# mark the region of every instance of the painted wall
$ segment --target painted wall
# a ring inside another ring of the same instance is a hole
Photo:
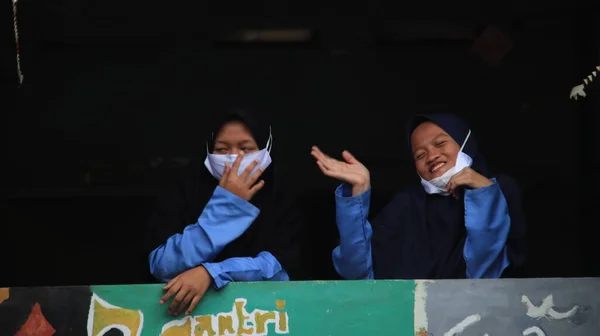
[[[600,279],[528,279],[530,280],[383,281],[304,282],[232,284],[219,292],[209,292],[191,316],[167,316],[166,307],[157,304],[162,292],[161,285],[22,288],[0,288],[0,335],[34,335],[39,336],[62,335],[170,335],[212,336],[217,335],[414,335],[418,336],[433,335],[540,335],[595,335],[600,328]]]

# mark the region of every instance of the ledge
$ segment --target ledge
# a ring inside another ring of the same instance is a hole
[[[14,335],[19,329],[21,334],[34,329],[41,336],[42,328],[55,331],[61,335],[68,330],[73,334],[104,335],[112,329],[119,330],[127,335],[279,335],[404,335],[408,336],[435,335],[459,335],[463,330],[474,335],[593,335],[600,329],[600,296],[600,278],[581,278],[575,279],[470,280],[414,281],[356,281],[232,283],[219,292],[209,291],[190,316],[170,316],[166,314],[167,305],[160,306],[158,302],[163,292],[161,285],[90,286],[72,287],[0,288],[0,334]]]

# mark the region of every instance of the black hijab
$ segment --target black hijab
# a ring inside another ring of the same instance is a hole
[[[372,243],[375,276],[379,279],[457,279],[466,277],[466,265],[463,255],[463,250],[466,238],[466,231],[464,219],[464,200],[434,194],[428,195],[420,184],[397,194],[393,199],[372,222],[374,231]],[[511,227],[507,243],[508,255],[511,264],[502,276],[515,277],[520,276],[525,259],[525,222],[520,195],[516,181],[505,175],[492,176],[488,170],[483,156],[479,151],[476,139],[471,132],[463,151],[473,159],[472,169],[489,178],[496,177],[508,204],[511,218]],[[409,125],[408,130],[409,148],[411,134],[417,126],[426,121],[431,121],[446,131],[459,145],[463,143],[469,131],[469,126],[459,118],[450,114],[428,114],[417,116]]]
[[[265,183],[264,187],[252,198],[251,203],[261,210],[259,215],[245,233],[225,247],[217,256],[214,262],[219,262],[232,257],[254,257],[262,251],[267,251],[274,255],[292,279],[301,278],[300,252],[302,221],[292,199],[289,189],[284,186],[273,161],[261,176]],[[203,160],[195,160],[183,170],[174,186],[170,187],[158,204],[154,213],[151,217],[149,235],[147,241],[146,255],[166,241],[170,236],[183,231],[186,226],[195,223],[213,194],[218,182],[208,171],[204,165]],[[214,117],[207,137],[208,147],[211,151],[214,145],[214,138],[223,125],[231,121],[242,121],[251,132],[260,149],[265,148],[270,132],[270,125],[263,122],[254,114],[246,110],[230,110]],[[201,155],[205,156],[206,145],[203,143]]]

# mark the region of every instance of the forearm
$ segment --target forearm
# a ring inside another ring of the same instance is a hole
[[[467,191],[465,195],[465,222],[467,233],[464,250],[464,257],[466,262],[468,278],[499,278],[504,270],[509,264],[507,253],[506,244],[511,222],[507,203],[498,184],[494,183],[493,185],[483,188]]]
[[[374,279],[372,263],[371,241],[372,233],[372,228],[367,219],[368,218],[370,202],[370,189],[362,194],[347,198],[348,190],[343,190],[349,186],[340,186],[336,191],[336,220],[340,237],[340,245],[335,248],[332,254],[334,266],[337,272],[344,278],[349,280],[368,279]]]
[[[231,258],[218,263],[204,263],[203,265],[214,280],[214,284],[216,288],[222,288],[230,282],[274,281],[289,281],[289,277],[287,273],[282,267],[277,259],[271,253],[264,251],[253,258],[249,257],[243,257]]]
[[[204,209],[197,222],[186,227],[183,232],[169,237],[166,242],[150,253],[149,258],[150,270],[154,277],[162,281],[167,281],[179,274],[203,263],[211,261],[228,244],[240,236],[252,223],[259,213],[258,209],[251,204],[221,188],[217,187],[213,196]]]

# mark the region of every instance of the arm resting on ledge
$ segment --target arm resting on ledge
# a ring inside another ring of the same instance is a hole
[[[218,289],[222,288],[230,282],[243,282],[268,280],[273,281],[289,281],[289,277],[276,258],[269,252],[263,251],[254,258],[246,257],[239,257],[227,259],[218,263],[203,263],[203,265],[214,280],[214,286]]]
[[[150,271],[154,277],[160,281],[167,282],[179,274],[203,263],[210,262],[222,251],[225,246],[243,234],[259,214],[260,210],[248,202],[224,189],[217,187],[196,223],[187,226],[183,232],[172,236],[163,244],[149,254]]]

